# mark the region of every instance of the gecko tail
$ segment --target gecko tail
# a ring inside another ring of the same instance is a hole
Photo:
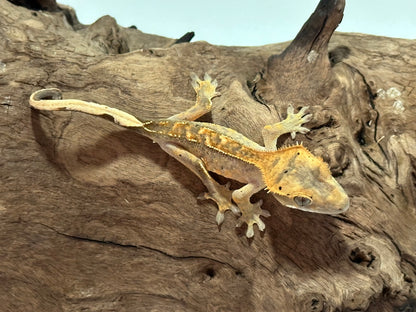
[[[106,115],[111,116],[114,120],[114,122],[124,127],[142,127],[144,124],[132,115],[121,110],[92,102],[88,102],[75,99],[62,99],[62,94],[60,90],[55,88],[51,88],[49,89],[44,89],[34,92],[30,97],[29,103],[31,107],[40,110],[46,110],[50,111],[57,110],[62,110],[77,111],[93,115]]]

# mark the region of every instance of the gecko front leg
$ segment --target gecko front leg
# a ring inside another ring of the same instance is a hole
[[[269,217],[270,213],[266,210],[261,209],[262,200],[252,204],[250,200],[251,196],[264,188],[263,182],[258,182],[254,181],[233,192],[232,197],[234,201],[240,209],[242,214],[239,219],[237,226],[241,226],[243,223],[247,223],[247,230],[246,235],[249,239],[254,236],[254,231],[253,227],[256,223],[261,231],[265,230],[265,224],[260,218],[260,216]]]
[[[264,144],[267,150],[273,151],[277,149],[276,144],[278,137],[286,133],[290,133],[293,140],[295,137],[297,132],[304,134],[310,131],[308,128],[302,126],[302,124],[307,122],[311,120],[312,116],[311,114],[304,114],[309,107],[303,107],[298,113],[294,114],[294,109],[292,105],[289,105],[287,109],[287,117],[282,121],[271,125],[267,125],[263,128],[262,133]]]
[[[204,199],[210,199],[216,202],[219,210],[216,216],[216,221],[219,226],[224,220],[224,214],[227,210],[231,210],[234,214],[239,214],[239,209],[231,202],[232,192],[229,188],[229,184],[225,185],[221,185],[218,183],[211,177],[202,160],[188,151],[172,143],[168,143],[158,142],[162,149],[184,165],[200,178],[200,179],[207,188],[209,192],[204,195]]]
[[[167,119],[170,120],[185,120],[192,121],[197,119],[202,116],[211,111],[212,107],[212,103],[211,99],[215,97],[220,95],[220,93],[215,91],[218,84],[216,80],[212,80],[212,78],[206,73],[204,77],[204,80],[200,80],[196,74],[192,73],[191,75],[192,81],[191,83],[196,93],[196,104],[185,111],[172,116]]]

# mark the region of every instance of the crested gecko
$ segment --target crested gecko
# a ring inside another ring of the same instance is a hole
[[[216,91],[217,81],[211,79],[207,73],[202,81],[193,73],[192,85],[196,93],[196,104],[183,112],[162,120],[139,121],[132,115],[120,110],[96,103],[72,99],[63,99],[59,89],[43,89],[32,93],[29,102],[32,107],[39,110],[67,110],[78,111],[94,115],[110,115],[116,123],[124,127],[131,128],[148,137],[160,145],[163,150],[183,164],[199,177],[208,190],[202,197],[215,201],[218,207],[216,221],[219,226],[224,221],[224,214],[228,209],[239,216],[237,226],[247,223],[246,237],[254,236],[254,223],[262,232],[265,228],[265,223],[259,218],[270,216],[268,211],[261,209],[262,201],[251,203],[252,195],[264,189],[271,193],[281,203],[289,207],[311,212],[329,214],[338,214],[346,211],[349,206],[349,198],[341,186],[332,176],[328,166],[320,157],[316,157],[302,145],[289,146],[276,149],[277,138],[286,133],[291,133],[293,139],[297,132],[305,133],[310,130],[301,125],[311,120],[312,114],[304,114],[309,107],[303,107],[296,115],[291,104],[287,110],[287,118],[280,122],[265,126],[262,130],[264,146],[259,145],[236,131],[216,124],[194,121],[203,115],[211,111],[213,98],[220,94]],[[244,183],[243,187],[230,191],[229,184],[221,185],[211,177],[210,172],[214,172],[225,177]]]

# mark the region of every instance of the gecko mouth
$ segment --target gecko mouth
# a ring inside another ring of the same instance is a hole
[[[331,208],[332,207],[324,208],[319,207],[317,208],[311,208],[301,207],[293,205],[286,205],[287,207],[299,210],[321,214],[336,215],[346,212],[349,208],[349,202],[347,202],[347,204],[338,210]]]
[[[348,196],[345,195],[336,205],[330,205],[314,206],[313,204],[308,206],[303,206],[294,204],[291,199],[280,196],[277,194],[273,194],[276,199],[282,204],[290,208],[310,212],[322,214],[335,215],[340,214],[345,212],[349,209],[350,203]]]

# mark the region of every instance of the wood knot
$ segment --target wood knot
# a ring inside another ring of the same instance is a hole
[[[350,48],[346,46],[340,45],[342,46],[338,46],[331,50],[328,55],[332,66],[343,61],[344,59],[348,58],[351,52]]]
[[[325,147],[321,147],[317,148],[314,152],[318,155],[322,157],[325,162],[328,163],[331,172],[334,177],[341,176],[350,163],[348,153],[344,145],[338,142],[334,142]]]
[[[321,312],[328,311],[328,304],[326,299],[323,294],[315,293],[307,293],[303,295],[302,295],[299,301],[300,305],[299,310],[300,311]]]
[[[379,258],[371,247],[362,245],[363,246],[358,246],[351,250],[349,257],[349,260],[356,265],[362,268],[373,270],[375,270],[378,268]]]

